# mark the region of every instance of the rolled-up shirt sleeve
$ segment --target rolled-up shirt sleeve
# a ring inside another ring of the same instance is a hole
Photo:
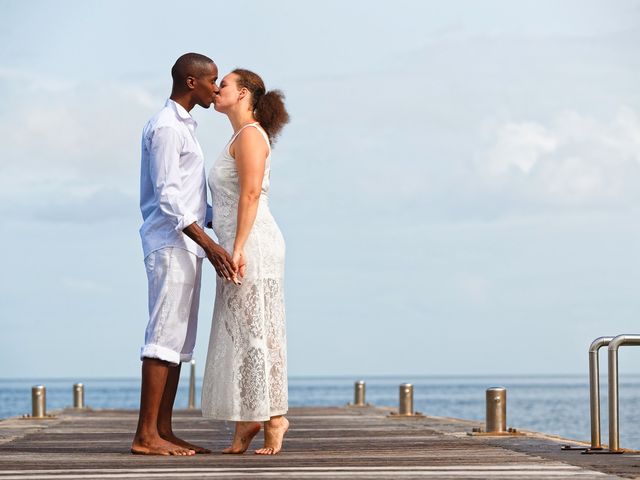
[[[161,127],[155,130],[150,140],[149,150],[150,154],[150,173],[161,211],[175,226],[175,231],[181,231],[198,220],[195,214],[187,209],[181,198],[182,182],[180,167],[180,153],[182,149],[182,139],[178,131],[171,127]]]

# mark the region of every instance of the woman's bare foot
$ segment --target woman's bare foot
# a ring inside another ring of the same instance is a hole
[[[227,454],[242,454],[247,450],[252,440],[260,430],[261,426],[259,422],[236,422],[234,437],[231,446],[223,450],[222,453]]]
[[[191,449],[182,447],[165,440],[158,436],[159,437],[146,439],[136,437],[133,442],[131,448],[131,453],[145,455],[165,455],[188,456],[195,455],[195,451]]]
[[[289,426],[289,421],[283,416],[276,417],[272,417],[268,422],[265,422],[265,440],[264,447],[255,451],[256,454],[269,455],[274,455],[281,451],[284,436],[288,430]]]
[[[190,443],[186,441],[181,439],[171,432],[165,433],[160,433],[161,438],[173,444],[186,449],[194,451],[197,454],[210,454],[211,450]]]

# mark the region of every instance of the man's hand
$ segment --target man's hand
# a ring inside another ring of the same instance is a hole
[[[204,249],[207,257],[214,267],[218,275],[219,276],[235,282],[238,268],[232,260],[228,253],[219,245],[212,241],[210,246]]]
[[[237,271],[238,269],[227,252],[219,245],[212,240],[197,223],[192,223],[183,230],[184,233],[205,250],[207,257],[214,267],[219,276],[231,281],[237,282]]]

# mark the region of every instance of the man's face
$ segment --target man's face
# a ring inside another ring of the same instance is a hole
[[[219,89],[217,85],[218,75],[218,70],[216,64],[207,64],[206,68],[203,71],[200,76],[195,78],[193,93],[194,98],[197,104],[204,108],[209,108],[213,101]]]

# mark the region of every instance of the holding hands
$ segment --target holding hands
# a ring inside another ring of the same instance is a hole
[[[237,273],[240,279],[244,278],[245,275],[246,263],[245,255],[243,250],[234,250],[231,258],[233,263],[233,264],[237,266]]]
[[[214,243],[210,249],[207,249],[207,256],[210,261],[216,270],[218,276],[225,278],[239,286],[241,285],[241,279],[244,278],[245,273],[246,263],[244,252],[241,250],[235,250],[230,258],[229,254],[219,245]]]
[[[239,267],[237,261],[234,261],[223,247],[216,243],[194,222],[183,230],[183,232],[201,246],[205,252],[207,257],[216,270],[218,276],[234,282],[238,285],[240,284],[237,278]],[[244,256],[242,256],[242,263],[244,268]],[[245,274],[243,269],[241,277]]]
[[[236,277],[238,270],[237,264],[221,246],[213,242],[211,246],[205,250],[207,257],[216,270],[217,275],[237,284]]]

